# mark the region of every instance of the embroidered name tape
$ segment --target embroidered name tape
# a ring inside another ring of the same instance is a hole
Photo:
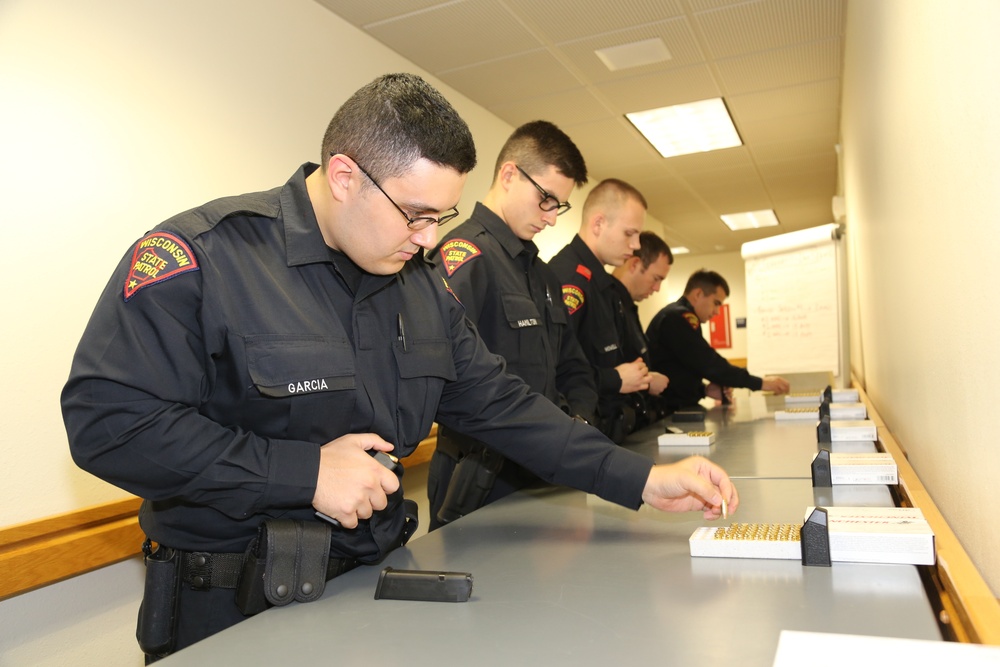
[[[130,270],[124,286],[123,295],[125,301],[131,299],[140,289],[168,280],[181,274],[199,269],[198,262],[187,243],[172,233],[164,232],[152,232],[139,241],[134,248]]]

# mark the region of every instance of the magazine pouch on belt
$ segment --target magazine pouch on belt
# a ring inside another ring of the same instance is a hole
[[[269,519],[263,522],[257,552],[265,557],[264,591],[267,601],[276,606],[286,605],[293,600],[300,602],[310,602],[319,598],[325,589],[331,540],[331,526],[323,522]]]

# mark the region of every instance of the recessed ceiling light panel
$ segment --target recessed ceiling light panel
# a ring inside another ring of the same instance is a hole
[[[696,102],[625,114],[627,118],[635,126],[663,157],[668,157],[740,146],[742,142],[721,97]]]
[[[777,226],[779,222],[773,210],[769,209],[749,212],[726,214],[720,216],[724,223],[733,231],[760,228],[764,227]]]

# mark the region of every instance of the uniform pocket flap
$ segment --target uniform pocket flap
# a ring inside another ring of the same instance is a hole
[[[354,352],[347,340],[321,336],[303,336],[261,335],[245,338],[248,370],[253,382],[263,394],[271,396],[286,396],[294,394],[349,389],[355,388]]]
[[[406,351],[396,347],[394,351],[401,378],[410,379],[421,377],[434,377],[441,378],[447,381],[453,381],[457,379],[457,374],[451,352],[450,341],[443,340],[423,340],[409,341]]]
[[[503,293],[501,297],[506,318],[512,328],[520,328],[532,326],[537,326],[541,324],[541,317],[537,307],[530,297],[521,294],[511,293]]]

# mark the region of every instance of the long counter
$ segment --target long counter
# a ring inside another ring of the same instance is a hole
[[[687,538],[705,522],[699,514],[666,514],[645,507],[636,513],[574,490],[544,487],[517,493],[392,552],[382,565],[357,569],[329,582],[321,601],[267,611],[164,660],[163,665],[239,664],[243,665],[314,664],[361,665],[521,664],[598,665],[651,660],[679,666],[713,664],[770,667],[781,629],[940,640],[942,635],[916,566],[834,562],[833,567],[803,567],[799,561],[691,558]],[[801,522],[806,507],[816,504],[891,506],[894,500],[885,486],[812,488],[808,464],[816,449],[814,423],[775,423],[773,398],[752,410],[739,400],[734,406],[709,410],[704,427],[718,432],[718,441],[700,452],[728,467],[742,498],[737,520],[744,522]],[[372,599],[380,571],[384,567],[471,572],[476,583],[468,603],[432,603]],[[626,445],[666,462],[682,453],[655,445],[663,423],[632,436]]]

